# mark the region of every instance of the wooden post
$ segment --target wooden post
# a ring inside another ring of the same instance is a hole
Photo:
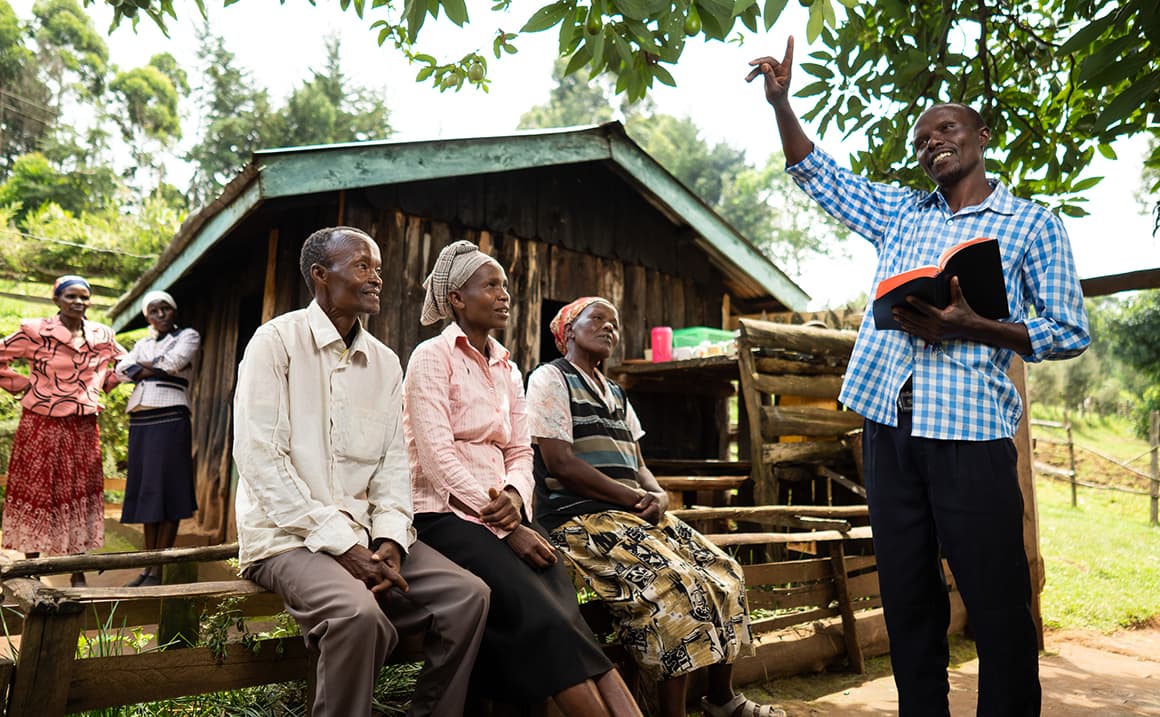
[[[843,545],[841,541],[834,541],[830,547],[830,556],[834,579],[835,593],[841,616],[843,632],[843,637],[851,670],[858,674],[863,674],[865,670],[865,661],[858,637],[856,621],[851,603],[848,578],[846,570]]]
[[[1075,456],[1072,427],[1070,421],[1070,417],[1065,413],[1064,421],[1065,425],[1067,444],[1069,455],[1069,467],[1071,474],[1070,482],[1071,494],[1071,503],[1072,507],[1077,507],[1077,481]]]
[[[279,231],[276,227],[269,231],[268,237],[266,269],[265,275],[261,321],[264,324],[274,317],[276,308],[276,274]]]
[[[1036,628],[1039,650],[1044,649],[1044,637],[1040,598],[1045,582],[1045,570],[1039,543],[1037,499],[1035,489],[1030,433],[1030,410],[1026,389],[1026,365],[1017,355],[1008,370],[1008,376],[1014,383],[1022,400],[1024,411],[1014,439],[1017,452],[1017,468],[1020,487],[1024,502],[1023,527],[1024,548],[1026,553],[1031,581],[1031,607]]]
[[[157,644],[174,648],[188,647],[197,645],[199,629],[198,608],[195,600],[170,598],[162,601],[160,611]],[[167,585],[194,583],[198,582],[198,564],[193,562],[165,564],[163,568],[163,583]]]
[[[1160,411],[1153,410],[1150,414],[1150,430],[1149,434],[1151,450],[1151,487],[1150,524],[1154,527],[1160,525],[1160,477],[1160,460],[1157,455],[1160,451]]]
[[[83,604],[66,599],[57,591],[42,585],[33,580],[16,579],[5,583],[5,588],[11,588],[15,598],[27,616],[21,636],[20,650],[8,700],[8,715],[39,715],[45,717],[64,717],[67,704],[78,639],[83,622]]]

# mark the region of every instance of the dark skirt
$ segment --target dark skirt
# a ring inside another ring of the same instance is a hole
[[[3,547],[24,552],[38,552],[44,555],[70,555],[101,547],[104,535],[104,481],[100,455],[98,419],[96,415],[53,417],[41,415],[24,409],[13,442],[3,514]]]
[[[191,422],[188,407],[178,406],[130,413],[130,422],[127,478],[121,523],[155,523],[180,520],[192,516],[196,508],[192,458]]]
[[[485,633],[473,674],[473,684],[482,694],[511,704],[539,702],[565,689],[606,673],[613,668],[578,610],[576,591],[561,560],[548,569],[538,571],[524,562],[486,527],[463,520],[453,514],[421,513],[413,518],[420,539],[483,580],[491,589],[491,604]]]

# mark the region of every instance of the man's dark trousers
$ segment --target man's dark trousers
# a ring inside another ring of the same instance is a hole
[[[879,577],[901,717],[948,717],[948,646],[949,602],[939,556],[945,554],[965,604],[980,659],[978,715],[982,717],[1027,717],[1040,715],[1041,690],[1038,678],[1038,640],[1030,606],[1031,586],[1022,534],[1023,502],[1018,483],[1016,453],[1012,440],[974,441],[938,440],[911,437],[911,412],[900,410],[898,428],[866,420],[863,438],[864,469]]]

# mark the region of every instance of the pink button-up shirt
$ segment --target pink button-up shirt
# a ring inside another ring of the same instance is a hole
[[[87,320],[83,322],[82,340],[75,343],[71,332],[56,315],[49,318],[23,320],[18,331],[0,340],[0,388],[15,394],[24,393],[21,403],[25,409],[37,414],[55,417],[98,414],[101,409],[99,400],[102,389],[109,390],[120,382],[112,372],[112,364],[127,354],[117,342],[111,327]],[[9,367],[10,362],[23,359],[30,367],[29,375],[25,376]]]
[[[451,504],[452,495],[478,514],[489,501],[488,488],[514,487],[523,500],[525,515],[531,515],[534,484],[531,448],[522,380],[518,368],[508,360],[510,354],[496,339],[488,337],[488,359],[472,346],[459,326],[452,322],[441,334],[418,345],[409,361],[404,382],[404,429],[411,469],[413,509],[416,514],[426,512],[453,512],[469,522],[482,522]],[[500,538],[507,536],[507,531],[491,529]]]

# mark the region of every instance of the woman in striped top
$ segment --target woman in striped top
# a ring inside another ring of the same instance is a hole
[[[605,602],[619,623],[620,638],[644,673],[656,680],[662,716],[684,717],[689,673],[708,667],[707,693],[700,704],[709,717],[785,717],[782,710],[750,701],[732,690],[732,665],[738,656],[754,654],[742,570],[734,560],[681,520],[666,512],[669,499],[643,461],[638,440],[645,434],[622,389],[603,375],[599,368],[619,343],[619,319],[616,307],[603,298],[586,296],[563,308],[551,323],[551,330],[564,357],[543,365],[530,375],[527,396],[530,432],[535,442],[536,517],[573,570]]]

